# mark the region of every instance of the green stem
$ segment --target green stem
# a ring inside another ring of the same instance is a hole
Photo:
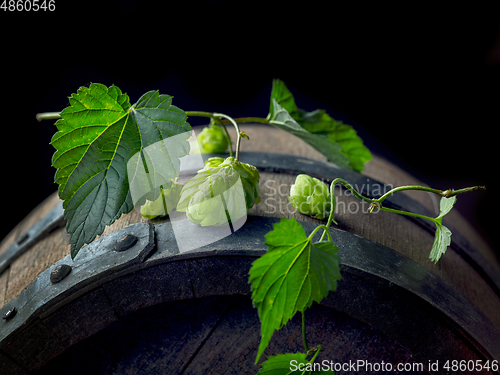
[[[327,224],[326,229],[321,238],[320,242],[322,241],[327,233],[330,239],[330,234],[328,229],[330,226],[333,219],[335,208],[334,190],[334,186],[339,183],[345,186],[349,190],[358,198],[369,203],[373,203],[377,201],[376,200],[365,197],[358,193],[348,182],[341,178],[337,178],[332,181],[330,186],[331,202],[331,209]]]
[[[376,202],[380,203],[388,197],[394,193],[406,190],[414,190],[425,191],[437,194],[442,196],[448,198],[464,193],[479,190],[484,190],[487,188],[484,186],[479,186],[469,187],[457,190],[445,190],[445,191],[437,189],[415,185],[406,185],[408,186],[403,186],[395,188],[386,193],[375,201]]]
[[[319,226],[315,228],[311,234],[310,234],[308,238],[311,239],[312,239],[318,230],[323,229],[325,230],[321,239],[320,238],[320,243],[324,237],[325,233],[328,235],[329,241],[331,241],[331,236],[329,232],[327,227],[324,225],[319,225]]]
[[[435,223],[439,221],[434,218],[423,215],[410,212],[393,209],[388,208],[380,206],[379,205],[379,209],[382,211],[384,211],[399,214],[409,216],[416,217],[429,220]]]
[[[239,123],[261,123],[268,124],[269,120],[265,118],[257,117],[243,117],[239,118],[236,118],[232,119],[234,122]],[[206,117],[211,118],[215,116],[213,115],[221,115],[216,113],[201,111],[185,111],[186,115],[189,117]],[[226,124],[231,123],[231,120],[227,119],[221,119],[221,122]]]
[[[457,190],[449,190],[443,191],[441,195],[448,198],[452,197],[456,195],[460,194],[477,190],[486,190],[486,186],[475,186],[473,187],[469,187]]]
[[[269,122],[269,120],[265,118],[255,117],[243,117],[241,118],[235,118],[234,121],[236,121],[238,123],[261,123],[268,124]]]
[[[332,222],[335,222],[336,225],[338,223],[333,220],[335,210],[335,206],[334,185],[335,185],[332,181],[332,183],[330,186],[331,204],[331,209],[329,217],[327,222],[325,231],[323,233],[322,238],[321,236],[320,241],[321,243],[324,239],[324,238],[327,233],[330,241],[331,241],[330,233],[329,232],[329,228]]]
[[[236,150],[235,155],[235,159],[238,160],[239,160],[239,152],[241,137],[240,131],[238,125],[235,121],[235,120],[228,116],[220,113],[214,113],[213,116],[219,118],[224,118],[228,120],[232,123],[236,130],[237,136]]]
[[[168,209],[167,207],[165,198],[163,185],[160,185],[160,188],[162,200],[164,211],[164,215],[168,215]]]
[[[216,122],[219,126],[221,126],[224,132],[224,136],[225,136],[227,143],[228,141],[230,157],[233,157],[232,144],[232,142],[226,127],[225,124],[222,123],[221,119],[217,119]],[[215,120],[213,117],[212,119],[215,121]]]
[[[363,196],[352,187],[348,182],[341,178],[337,178],[332,181],[331,185],[335,185],[335,184],[339,183],[343,185],[349,190],[358,198],[368,203],[373,203],[379,201],[377,200],[368,198]]]
[[[320,345],[319,344],[316,348],[312,348],[315,349],[315,353],[314,355],[309,362],[310,363],[314,363],[314,362],[319,354],[321,350],[322,346]]]
[[[307,343],[306,336],[305,319],[305,311],[303,311],[302,314],[302,331],[303,341],[305,352],[307,352],[310,350]]]
[[[484,190],[486,186],[477,186],[465,188],[457,190],[447,190],[445,191],[417,185],[408,185],[395,188],[386,193],[377,199],[368,198],[363,196],[354,189],[348,182],[340,178],[338,178],[333,180],[330,186],[331,202],[331,210],[325,230],[319,242],[323,241],[327,233],[330,239],[330,234],[328,229],[332,223],[335,209],[334,186],[338,183],[342,184],[358,198],[374,205],[383,211],[421,218],[436,222],[438,221],[434,218],[414,213],[382,207],[381,203],[390,196],[395,193],[407,190],[415,190],[431,192],[448,198],[460,194],[477,190]]]
[[[447,190],[445,191],[417,185],[410,185],[394,188],[377,199],[372,199],[365,197],[360,194],[347,182],[340,178],[338,178],[333,180],[330,186],[331,202],[331,211],[323,234],[319,242],[323,241],[326,233],[330,237],[329,228],[333,220],[333,216],[335,209],[335,202],[333,188],[336,183],[340,183],[348,189],[358,198],[374,205],[383,211],[409,216],[425,219],[433,222],[438,223],[437,219],[423,215],[405,211],[383,207],[381,204],[385,199],[395,193],[407,190],[414,190],[425,191],[437,194],[447,198],[460,194],[477,190],[484,190],[486,186],[477,186],[465,188],[457,190]]]
[[[427,187],[420,186],[416,185],[409,185],[405,186],[401,186],[393,189],[383,195],[374,201],[378,202],[376,203],[381,203],[388,197],[397,192],[408,190],[416,190],[425,191],[441,195],[443,192],[442,190],[434,189]]]
[[[210,112],[200,111],[185,111],[186,115],[189,117],[205,117],[212,118],[214,117],[214,113]]]
[[[221,123],[232,123],[236,130],[237,136],[237,142],[236,146],[235,159],[239,161],[239,152],[241,136],[237,121],[230,117],[224,114],[201,111],[187,111],[185,112],[188,117],[195,117],[193,116],[199,117],[218,118]],[[222,121],[222,118],[227,119]],[[243,118],[246,119],[251,119],[249,118]]]
[[[232,144],[232,142],[227,129],[225,125],[221,122],[221,125],[224,131],[225,136],[229,146],[230,157],[233,157]]]
[[[46,112],[44,113],[38,113],[36,116],[37,121],[47,120],[54,119],[61,119],[60,112]]]

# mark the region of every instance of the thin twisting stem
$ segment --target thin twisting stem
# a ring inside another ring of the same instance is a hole
[[[388,197],[394,193],[406,190],[416,190],[425,191],[437,194],[447,198],[449,198],[460,194],[477,190],[484,190],[487,188],[484,186],[479,186],[469,187],[461,189],[455,190],[445,190],[445,191],[437,189],[415,185],[409,185],[405,186],[401,186],[393,189],[386,193],[375,201],[380,203]]]
[[[426,187],[415,185],[409,185],[405,186],[401,186],[393,189],[383,195],[377,199],[375,201],[379,203],[383,202],[386,198],[397,192],[408,190],[416,190],[425,191],[437,194],[442,195],[443,191],[442,190],[434,189]]]
[[[219,113],[215,113],[200,111],[187,111],[185,112],[187,116],[192,116],[205,117],[214,118],[218,119],[221,123],[225,122],[220,119],[223,118],[232,123],[236,130],[237,136],[237,142],[236,146],[235,159],[239,161],[239,152],[241,136],[239,128],[237,122],[232,118],[224,114]],[[227,128],[226,131],[227,133]]]
[[[410,212],[393,209],[388,208],[380,206],[379,205],[379,209],[382,211],[390,212],[408,216],[416,217],[429,220],[435,222],[437,222],[438,221],[434,218],[423,215]]]
[[[329,228],[333,220],[334,223],[337,224],[333,219],[335,210],[335,206],[334,185],[335,185],[332,181],[332,183],[330,186],[331,205],[331,209],[329,217],[326,226],[325,230],[323,233],[322,238],[321,236],[320,241],[321,243],[324,239],[324,238],[327,233],[330,241],[331,243],[331,236],[330,238]]]
[[[338,178],[332,181],[332,185],[334,185],[337,183],[339,183],[343,185],[349,190],[358,198],[369,203],[373,203],[377,201],[378,200],[368,198],[363,196],[352,187],[348,182],[341,178]]]
[[[333,219],[335,209],[334,186],[338,183],[342,184],[356,196],[356,197],[377,207],[383,211],[421,218],[436,222],[436,219],[434,218],[419,214],[383,207],[381,203],[390,196],[395,193],[407,190],[416,190],[425,191],[438,194],[444,197],[449,198],[459,194],[477,190],[482,190],[486,189],[485,186],[477,186],[465,188],[457,190],[446,190],[446,191],[415,185],[400,186],[389,191],[377,199],[368,198],[363,196],[352,187],[348,182],[341,178],[338,178],[333,180],[330,186],[331,202],[331,211],[323,234],[320,240],[321,243],[327,233],[330,239],[329,228]]]
[[[214,113],[213,116],[216,117],[220,117],[225,118],[231,122],[234,126],[236,130],[237,134],[237,142],[236,146],[235,159],[238,160],[239,160],[239,152],[241,136],[239,128],[237,123],[230,117],[226,115],[218,113]]]

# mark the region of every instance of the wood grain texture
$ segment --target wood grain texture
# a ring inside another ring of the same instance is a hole
[[[44,367],[39,373],[48,374],[63,368],[72,374],[104,373],[108,372],[133,374],[162,373],[167,369],[173,374],[255,374],[267,355],[273,355],[277,353],[302,351],[300,315],[298,315],[279,331],[275,332],[268,348],[257,366],[254,362],[260,339],[260,323],[249,297],[216,297],[175,302],[144,309],[128,316],[125,322],[110,325],[107,329],[74,346]],[[323,306],[315,305],[308,312],[308,340],[312,344],[329,342],[324,347],[319,359],[342,363],[354,358],[375,358],[394,365],[411,361],[410,352],[375,328]]]
[[[70,253],[69,236],[66,232],[65,228],[59,228],[43,238],[13,262],[8,269],[9,274],[5,302],[7,302],[17,295],[35,278],[42,272]]]
[[[166,368],[170,374],[255,374],[268,356],[276,354],[302,352],[301,318],[299,313],[281,329],[275,332],[259,364],[254,364],[260,340],[260,322],[248,296],[214,296],[207,298],[193,299],[160,304],[137,311],[112,324],[105,329],[71,347],[43,367],[37,374],[52,374],[63,369],[73,375],[115,373],[138,374],[165,373]],[[480,360],[477,354],[445,327],[439,326],[427,338],[417,331],[412,333],[421,339],[411,350],[403,346],[380,330],[349,315],[321,305],[313,304],[306,316],[308,342],[311,347],[321,343],[322,350],[315,363],[347,364],[343,371],[337,368],[337,373],[347,374],[366,373],[378,373],[377,368],[361,368],[357,371],[349,370],[349,361],[365,360],[373,365],[377,363],[390,364],[394,372],[398,364],[407,364],[407,374],[442,374],[428,369],[428,364],[437,360],[442,364],[447,360]]]

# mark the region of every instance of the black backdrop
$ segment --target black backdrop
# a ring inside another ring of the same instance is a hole
[[[2,71],[1,113],[3,176],[1,238],[33,208],[56,189],[50,160],[53,150],[49,143],[55,129],[52,121],[39,123],[34,119],[37,112],[61,110],[68,105],[67,97],[81,86],[93,82],[118,85],[134,101],[151,88],[175,96],[174,104],[185,110],[219,111],[234,116],[266,116],[272,78],[282,78],[293,92],[300,107],[307,109],[324,108],[334,117],[354,126],[371,150],[391,160],[430,185],[439,188],[458,188],[475,184],[486,184],[490,190],[460,197],[456,206],[493,244],[497,244],[495,213],[499,206],[495,201],[497,135],[495,131],[499,123],[500,48],[499,43],[500,6],[479,4],[463,6],[341,6],[331,2],[273,3],[205,0],[168,2],[134,1],[100,1],[72,2],[56,0],[54,12],[12,12],[0,10]],[[192,124],[201,124],[200,119],[193,119]]]

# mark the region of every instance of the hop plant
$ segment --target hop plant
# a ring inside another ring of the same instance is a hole
[[[225,158],[209,158],[204,167],[183,187],[176,211],[185,212],[190,221],[201,226],[221,226],[236,221],[244,216],[252,206],[260,201],[258,186],[260,177],[258,171],[255,167],[237,160],[233,157]]]
[[[143,216],[149,219],[153,219],[158,217],[167,216],[169,212],[173,210],[176,206],[179,200],[180,195],[183,185],[175,182],[173,182],[170,189],[161,189],[161,193],[157,199],[153,201],[146,200],[146,204],[142,205],[140,210],[142,215]]]
[[[327,185],[318,179],[304,174],[299,174],[296,179],[295,184],[291,186],[290,192],[289,201],[300,213],[313,216],[314,218],[321,219],[328,217],[331,209],[331,196]]]
[[[197,137],[201,153],[223,153],[227,150],[228,143],[224,133],[221,127],[215,124],[211,124],[200,132]]]

